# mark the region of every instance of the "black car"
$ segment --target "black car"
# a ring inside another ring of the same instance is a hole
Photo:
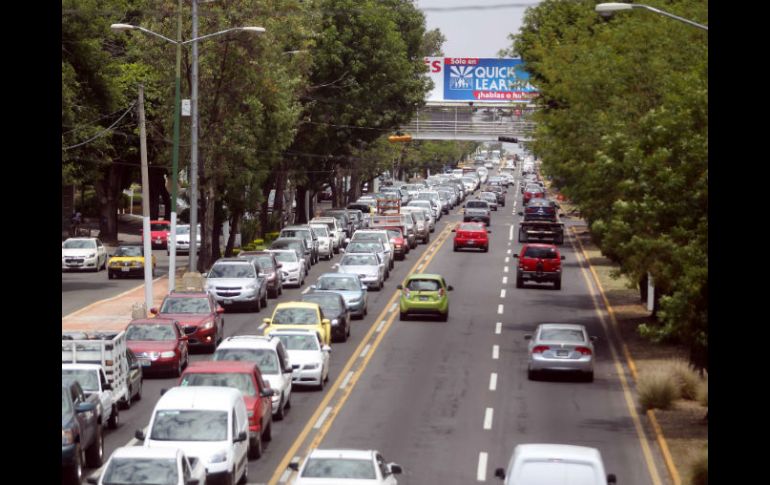
[[[98,411],[98,397],[95,393],[91,398],[87,398],[77,380],[63,378],[62,383],[62,466],[61,470],[63,483],[80,485],[82,479],[84,466],[95,468],[103,465],[103,443],[101,415]]]
[[[336,342],[346,342],[350,334],[350,312],[346,305],[342,295],[333,291],[314,291],[314,292],[303,295],[300,301],[305,302],[317,303],[321,307],[324,317],[331,321],[332,340]]]
[[[542,198],[532,198],[525,208],[524,211],[519,213],[522,217],[523,215],[527,221],[542,221],[557,222],[557,210],[561,207],[554,201]]]

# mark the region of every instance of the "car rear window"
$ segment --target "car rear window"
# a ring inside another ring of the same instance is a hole
[[[151,231],[168,231],[170,227],[169,224],[163,223],[154,223],[156,224],[151,224]]]
[[[529,246],[525,252],[524,257],[528,258],[547,259],[557,259],[558,257],[557,252],[555,248],[551,248],[535,247]]]
[[[407,288],[412,291],[438,291],[441,287],[438,281],[434,280],[424,279],[413,279],[407,284]]]
[[[566,342],[585,342],[585,338],[583,333],[581,330],[571,329],[542,329],[539,336],[539,340],[548,340]]]
[[[170,325],[161,325],[142,324],[138,325],[129,325],[126,331],[126,339],[129,341],[172,341],[178,339],[174,330]]]
[[[258,365],[259,369],[262,374],[278,374],[279,368],[276,353],[271,349],[226,348],[221,348],[216,350],[212,358],[215,361],[237,361],[254,362]]]
[[[208,313],[211,311],[209,301],[207,297],[193,298],[177,298],[169,297],[165,299],[159,313],[180,314],[197,314]]]
[[[317,281],[317,289],[322,290],[356,291],[360,291],[361,287],[354,278],[334,277],[322,278]]]
[[[484,227],[482,225],[478,224],[461,224],[459,228],[459,230],[464,231],[485,231]]]
[[[308,461],[302,473],[302,477],[315,478],[324,478],[373,480],[377,478],[372,460],[336,458],[311,458]]]
[[[231,264],[215,264],[209,273],[208,278],[254,278],[256,277],[254,265],[250,264]]]
[[[316,309],[311,308],[281,308],[276,310],[272,320],[272,324],[302,324],[315,325],[319,323]]]
[[[222,441],[227,440],[228,422],[228,413],[224,411],[200,410],[157,410],[150,438],[154,440],[169,441]]]
[[[179,483],[177,464],[176,459],[146,458],[113,458],[110,463],[103,476],[102,483],[107,484],[122,484],[145,483],[149,485],[175,485]]]
[[[525,461],[516,476],[516,483],[522,485],[534,485],[560,483],[564,483],[564,478],[568,476],[570,485],[593,485],[604,482],[603,477],[598,477],[595,469],[591,464],[551,460],[547,461]]]
[[[466,205],[467,208],[480,208],[487,209],[488,205],[486,201],[469,201]]]

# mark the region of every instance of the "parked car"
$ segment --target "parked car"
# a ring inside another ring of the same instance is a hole
[[[222,316],[224,310],[216,301],[213,295],[209,293],[196,291],[185,292],[179,291],[172,291],[162,302],[160,308],[151,308],[150,312],[156,316],[178,321],[188,339],[187,343],[189,347],[195,348],[200,347],[213,352],[224,336],[224,320]]]
[[[131,276],[144,278],[144,269],[145,263],[144,250],[143,246],[135,245],[121,245],[116,250],[109,258],[107,265],[108,279],[114,279],[120,276]],[[151,255],[151,274],[154,278],[157,264],[155,256]]]
[[[343,298],[347,307],[350,311],[352,316],[356,316],[362,318],[368,314],[368,295],[367,286],[361,282],[359,275],[355,274],[333,273],[324,273],[318,279],[315,284],[310,286],[310,290],[314,292],[325,291],[332,291],[340,294]]]
[[[282,294],[283,280],[282,263],[277,260],[275,253],[268,251],[243,251],[238,254],[238,258],[245,258],[255,260],[259,266],[261,271],[266,275],[268,296],[272,298],[276,298]]]
[[[529,340],[528,349],[528,379],[533,380],[543,371],[561,371],[580,373],[586,381],[592,382],[594,377],[594,348],[593,343],[597,338],[589,335],[584,325],[547,323],[538,325],[534,334],[525,334],[525,339]]]
[[[281,250],[271,249],[267,251],[272,253],[281,266],[282,286],[294,285],[298,288],[304,284],[306,275],[306,266],[303,259],[298,258],[296,250],[291,249]]]
[[[329,373],[331,346],[321,344],[316,333],[312,331],[299,329],[295,330],[275,330],[271,335],[280,339],[289,355],[292,365],[292,377],[293,385],[312,386],[319,390],[323,390],[325,384],[329,378]]]
[[[108,258],[106,249],[100,240],[96,238],[69,238],[62,243],[62,270],[87,269],[97,272],[106,267]]]
[[[319,339],[326,345],[331,344],[331,323],[329,319],[324,316],[322,308],[316,303],[293,301],[278,304],[270,318],[264,318],[263,322],[266,326],[264,330],[264,335],[269,336],[270,332],[277,329],[290,329],[297,328],[314,330],[319,335]]]
[[[256,362],[242,361],[199,361],[191,364],[180,377],[179,385],[184,387],[197,386],[208,386],[236,388],[241,392],[247,412],[249,424],[249,458],[257,459],[262,456],[264,443],[271,441],[272,417],[272,408],[271,401],[275,391],[264,384],[262,374]]]
[[[82,479],[84,466],[93,467],[101,467],[103,460],[103,437],[102,422],[98,410],[99,402],[97,398],[88,399],[76,380],[62,380],[62,458],[61,471],[63,483],[70,485],[79,485]]]
[[[560,255],[558,249],[555,245],[547,244],[524,244],[519,255],[514,253],[513,257],[519,260],[516,275],[516,288],[523,288],[526,281],[543,282],[552,282],[554,290],[560,290],[562,277],[561,266],[561,261],[566,258]]]
[[[299,461],[292,461],[289,465],[290,469],[298,471],[298,476],[294,483],[296,485],[307,485],[325,483],[343,483],[348,482],[357,484],[396,485],[397,481],[395,475],[403,473],[401,466],[395,463],[387,463],[380,453],[375,450],[328,449],[312,449],[300,467]]]
[[[385,272],[385,265],[376,253],[353,253],[355,254],[346,253],[341,259],[339,263],[334,265],[340,273],[351,273],[358,274],[364,284],[365,284],[371,289],[381,290],[384,286]]]
[[[246,361],[256,363],[264,379],[276,393],[271,398],[271,403],[273,418],[277,420],[283,419],[287,409],[291,407],[292,375],[292,368],[290,359],[282,343],[279,338],[251,335],[227,337],[219,346],[212,357],[213,361]]]
[[[136,355],[139,364],[145,373],[169,373],[174,377],[178,377],[189,362],[188,338],[178,321],[165,318],[152,318],[150,319],[137,319],[130,322],[126,328],[127,347]]]
[[[169,485],[189,485],[193,484],[202,485],[206,484],[206,469],[198,458],[186,455],[182,449],[166,448],[147,448],[139,446],[126,446],[115,449],[103,469],[103,473],[88,478],[86,483],[100,485],[109,485],[113,484],[130,485],[160,484]]]
[[[107,425],[110,429],[116,429],[119,424],[119,420],[118,399],[113,397],[112,387],[109,383],[103,368],[100,364],[63,363],[61,369],[62,378],[63,382],[71,380],[76,380],[87,397],[94,395],[98,397],[99,404],[96,409],[100,422]]]
[[[209,272],[202,274],[206,279],[204,285],[204,290],[210,293],[221,306],[226,307],[243,306],[257,312],[267,305],[267,276],[255,261],[241,258],[221,258],[214,263]]]
[[[558,444],[521,444],[516,446],[506,469],[496,468],[495,476],[503,480],[505,485],[539,485],[545,483],[560,483],[563,477],[570,477],[570,483],[582,485],[606,485],[618,483],[614,474],[606,474],[599,449],[587,447]]]
[[[456,253],[460,249],[480,249],[484,252],[488,252],[489,246],[489,241],[488,234],[492,232],[482,223],[475,223],[471,222],[458,224],[457,228],[452,230],[455,235],[453,243],[453,249]]]
[[[453,286],[447,285],[442,275],[434,274],[414,273],[407,276],[403,284],[396,286],[401,292],[399,305],[400,309],[400,320],[405,321],[412,315],[438,315],[441,321],[447,321],[449,314],[449,305],[448,292],[453,290]]]
[[[346,342],[350,334],[351,327],[350,322],[350,312],[342,295],[334,292],[321,292],[317,291],[303,295],[301,301],[306,302],[317,303],[321,308],[324,314],[331,322],[332,341],[337,342]]]

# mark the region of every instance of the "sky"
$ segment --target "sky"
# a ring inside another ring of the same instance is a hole
[[[510,33],[517,33],[521,25],[526,7],[539,4],[537,0],[416,0],[416,5],[425,12],[428,31],[438,27],[447,39],[443,46],[443,51],[446,57],[467,57],[490,58],[497,57],[498,51],[511,46],[511,41],[507,38]]]

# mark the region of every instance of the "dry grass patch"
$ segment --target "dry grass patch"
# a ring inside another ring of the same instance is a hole
[[[680,397],[687,400],[696,400],[698,396],[699,391],[703,384],[703,380],[698,373],[688,362],[681,359],[675,359],[666,363],[667,366],[678,386]]]
[[[708,485],[708,451],[707,449],[697,454],[699,455],[690,463],[689,474],[690,485]]]
[[[670,409],[675,401],[680,397],[678,384],[669,369],[662,367],[649,369],[639,375],[637,385],[637,389],[639,398],[639,402],[643,410],[654,409]]]

